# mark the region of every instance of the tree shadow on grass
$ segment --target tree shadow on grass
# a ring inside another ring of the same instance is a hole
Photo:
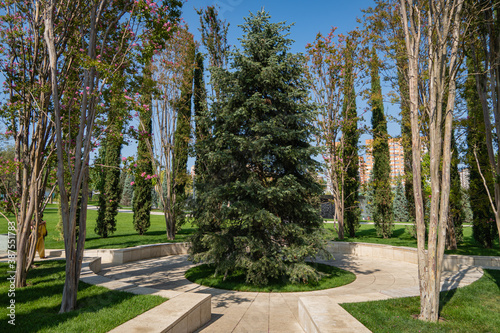
[[[397,237],[399,238],[404,235],[406,231],[405,228],[398,228],[393,230],[392,237]],[[406,237],[404,238],[408,238],[410,237]]]
[[[500,270],[496,269],[498,270],[484,270],[488,272],[489,276],[491,276],[491,279],[498,287],[500,290]]]
[[[19,332],[26,333],[37,332],[42,330],[57,331],[59,326],[85,313],[92,313],[92,316],[99,311],[114,308],[136,296],[132,294],[124,292],[112,291],[101,287],[96,290],[94,286],[81,282],[79,282],[77,308],[73,311],[62,314],[58,314],[60,307],[64,282],[64,265],[45,262],[28,273],[28,284],[31,280],[31,286],[24,288],[17,288],[15,292],[15,326],[10,324],[5,320],[0,321],[0,332]],[[72,327],[85,325],[86,321],[82,320],[78,323],[68,325]],[[121,318],[122,322],[129,319]],[[128,308],[122,304],[121,308]],[[101,331],[107,331],[101,327]],[[93,326],[92,331],[96,331]]]
[[[375,228],[371,228],[369,229],[363,229],[356,231],[356,237],[354,238],[373,238],[377,237],[376,231]]]
[[[87,313],[94,313],[114,307],[127,300],[136,296],[125,292],[108,291],[100,294],[83,297],[79,297],[77,303],[77,308],[67,313],[59,314],[60,302],[62,298],[62,294],[56,294],[59,302],[51,306],[39,307],[27,312],[16,313],[16,325],[5,330],[0,327],[0,331],[9,332],[20,332],[25,333],[38,332],[42,330],[56,331],[56,327],[81,315]],[[79,282],[79,293],[92,286]],[[27,301],[18,303],[17,308],[21,308],[23,305],[34,301],[30,297]],[[47,296],[54,296],[54,294],[49,294],[53,291],[51,289],[46,292]],[[61,288],[58,292],[62,292]]]
[[[456,273],[453,277],[444,279],[441,293],[440,294],[440,312],[444,306],[451,300],[457,291],[459,286],[460,281],[464,278],[466,273],[471,270],[475,270],[475,267],[469,267]],[[488,272],[487,277],[490,279],[500,288],[500,271],[496,270],[484,270]]]

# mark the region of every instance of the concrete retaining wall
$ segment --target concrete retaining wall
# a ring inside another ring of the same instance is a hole
[[[397,247],[388,245],[365,243],[343,242],[330,242],[328,246],[329,252],[333,254],[337,253],[358,256],[362,256],[387,259],[407,262],[417,264],[417,248],[401,247]],[[500,257],[496,256],[476,256],[454,255],[444,255],[443,269],[449,271],[456,271],[460,270],[462,266],[474,266],[486,268],[500,269]]]
[[[117,249],[97,249],[85,250],[86,256],[95,257],[100,257],[102,263],[117,265],[133,261],[160,257],[165,256],[174,255],[187,254],[190,244],[186,242],[184,243],[163,243],[138,246],[129,248]],[[48,257],[64,257],[64,250],[45,249]]]
[[[103,263],[109,263],[117,265],[128,262],[159,257],[171,255],[188,254],[189,243],[161,243],[159,244],[154,244],[114,250],[101,249],[97,251],[97,256],[101,257]]]

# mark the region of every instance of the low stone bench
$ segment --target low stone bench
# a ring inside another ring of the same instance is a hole
[[[130,320],[110,331],[110,333],[136,333],[140,332],[155,333],[171,333],[175,332],[184,333],[188,333],[193,332],[208,322],[211,318],[211,295],[198,293],[184,293]]]
[[[362,324],[337,303],[327,296],[310,296],[306,297],[300,297],[298,301],[298,308],[299,322],[306,333],[317,333],[321,332],[325,333],[330,332],[349,332],[356,333],[371,332]]]

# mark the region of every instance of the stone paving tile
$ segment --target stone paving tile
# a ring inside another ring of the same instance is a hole
[[[333,301],[339,303],[360,302],[418,295],[418,284],[417,265],[399,261],[385,260],[376,258],[336,255],[334,259],[327,261],[318,260],[356,273],[356,280],[348,285],[328,290],[294,293],[264,293],[238,292],[205,287],[194,284],[184,278],[184,272],[194,265],[186,260],[188,255],[177,255],[132,262],[117,266],[104,265],[101,273],[102,277],[147,288],[169,298],[175,297],[185,292],[208,293],[212,295],[212,320],[198,331],[203,332],[303,332],[298,320],[298,298],[304,296],[327,296]],[[443,277],[443,289],[466,285],[478,279],[483,274],[480,269],[472,267],[462,272],[444,272]]]
[[[270,294],[270,301],[268,317],[269,321],[269,332],[303,332],[302,328],[298,322],[298,314],[295,315],[285,299],[284,294],[286,293],[278,293],[274,294]]]
[[[232,332],[238,325],[258,294],[259,293],[229,293],[230,295],[224,295],[215,296],[212,300],[212,319],[205,327],[201,328],[200,332],[215,332],[219,333],[224,332]]]
[[[269,316],[270,298],[269,293],[257,293],[257,295],[244,314],[241,319],[237,326],[235,327],[235,331],[246,332],[268,332],[269,328]]]

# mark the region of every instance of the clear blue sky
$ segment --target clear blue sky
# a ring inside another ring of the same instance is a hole
[[[239,39],[243,33],[239,25],[244,24],[244,19],[250,12],[254,13],[263,8],[270,13],[272,21],[277,22],[285,21],[289,24],[294,23],[290,31],[289,37],[296,42],[292,46],[291,52],[305,52],[305,47],[307,43],[313,42],[318,32],[325,34],[329,32],[332,26],[337,27],[336,33],[345,33],[357,27],[356,19],[362,17],[361,10],[375,5],[373,0],[354,0],[350,1],[334,0],[284,1],[272,0],[268,1],[254,0],[220,0],[215,1],[205,0],[188,0],[183,7],[183,18],[188,25],[190,32],[194,34],[196,40],[200,40],[199,26],[199,18],[194,8],[202,8],[212,5],[218,5],[220,17],[229,23],[228,41],[230,45],[239,47]],[[396,117],[399,112],[398,106],[391,106],[386,102],[385,107],[386,112]],[[389,122],[389,133],[394,136],[400,133],[399,125]],[[132,144],[123,150],[123,156],[135,155],[135,146]],[[357,105],[360,110],[366,106],[366,102],[358,100]],[[365,114],[365,121],[370,122],[371,114]],[[359,143],[364,144],[364,140],[370,136],[363,135]],[[190,158],[189,165],[194,162]]]
[[[365,0],[344,1],[338,0],[281,1],[229,0],[212,1],[202,0],[188,0],[184,5],[183,16],[195,37],[199,37],[199,19],[193,7],[199,8],[214,4],[219,6],[219,15],[230,24],[229,34],[228,38],[231,45],[239,45],[237,38],[241,37],[242,31],[238,25],[244,24],[244,17],[248,16],[249,12],[256,12],[263,8],[270,13],[273,21],[278,22],[285,21],[289,23],[295,23],[291,30],[290,38],[296,41],[291,51],[304,53],[306,44],[313,41],[318,32],[328,33],[332,26],[338,27],[338,32],[346,32],[356,27],[356,18],[362,16],[361,9],[373,6],[373,1]]]

